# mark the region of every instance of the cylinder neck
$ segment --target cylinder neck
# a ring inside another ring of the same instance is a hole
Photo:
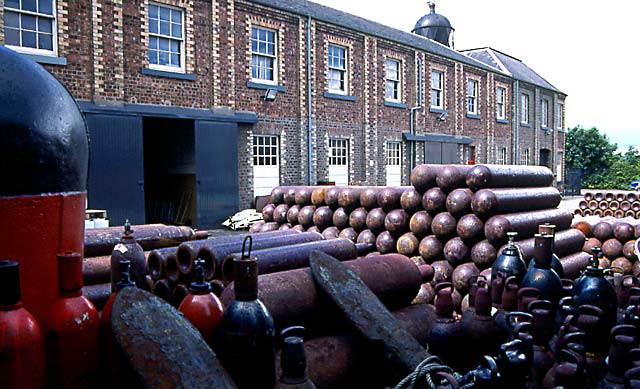
[[[254,256],[250,258],[234,258],[234,280],[235,298],[239,301],[249,301],[256,300],[258,296],[258,271],[257,260]]]
[[[120,278],[116,284],[116,290],[119,291],[126,287],[135,286],[135,283],[131,281],[130,274],[130,261],[126,259],[121,258],[119,263],[120,267]]]
[[[82,274],[82,257],[79,253],[71,252],[66,252],[57,255],[58,267],[58,278],[59,290],[62,295],[74,295],[80,292],[83,285]]]
[[[19,273],[19,263],[14,261],[6,260],[0,260],[0,306],[13,306],[18,304],[21,300],[20,280]]]
[[[552,260],[553,240],[553,236],[548,235],[536,234],[534,240],[534,258],[536,267],[543,268],[550,268]]]
[[[307,381],[306,368],[306,358],[302,338],[293,336],[285,338],[282,351],[281,365],[282,371],[281,382],[287,384],[301,384]]]
[[[204,265],[205,261],[199,257],[195,262],[195,274],[194,281],[190,284],[189,288],[189,292],[193,294],[205,294],[211,292],[211,287],[209,283],[205,282],[204,271]]]

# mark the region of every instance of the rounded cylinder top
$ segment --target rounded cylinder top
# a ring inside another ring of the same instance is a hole
[[[3,135],[0,139],[0,179],[12,185],[1,185],[0,196],[9,196],[33,194],[84,191],[86,187],[88,164],[88,140],[85,122],[76,102],[63,85],[41,66],[9,49],[0,46],[0,112],[0,126]]]
[[[82,264],[82,257],[79,253],[73,252],[66,252],[57,255],[58,267],[58,276],[59,290],[63,293],[73,293],[78,291],[83,287]]]
[[[0,260],[0,306],[8,306],[16,304],[21,300],[19,270],[19,263],[14,261],[6,260]]]

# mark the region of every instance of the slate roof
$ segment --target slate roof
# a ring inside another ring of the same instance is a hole
[[[554,91],[558,93],[564,94],[550,83],[525,64],[520,60],[489,47],[461,51],[465,54],[510,75],[514,79],[532,84],[542,88]]]
[[[341,11],[319,4],[304,0],[247,0],[253,3],[285,11],[305,17],[309,16],[313,19],[343,27],[373,36],[398,43],[447,58],[491,72],[500,73],[496,68],[470,57],[439,43],[415,34],[399,30]]]

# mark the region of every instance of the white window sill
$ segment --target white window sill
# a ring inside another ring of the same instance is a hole
[[[34,61],[41,64],[45,64],[63,66],[67,66],[67,61],[66,57],[60,57],[56,56],[54,52],[50,51],[32,49],[24,48],[13,46],[4,46],[10,49],[21,55]]]

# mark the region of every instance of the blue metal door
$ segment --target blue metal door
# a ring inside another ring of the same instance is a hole
[[[197,214],[196,227],[201,229],[220,228],[220,224],[228,217],[238,212],[239,204],[238,171],[238,153],[237,124],[231,123],[204,121],[195,121],[195,154],[196,172]]]
[[[107,210],[110,226],[123,225],[127,218],[133,224],[145,224],[144,177],[142,118],[137,116],[129,116],[94,114],[86,114],[86,119],[89,132],[89,149],[90,153],[89,164],[88,200],[89,208]]]

